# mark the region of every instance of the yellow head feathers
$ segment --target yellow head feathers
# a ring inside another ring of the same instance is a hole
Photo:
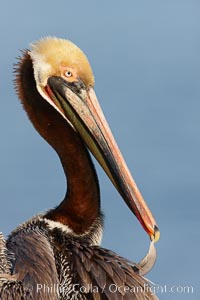
[[[53,76],[59,76],[60,68],[63,67],[67,67],[75,69],[77,74],[80,78],[88,87],[94,85],[94,77],[89,63],[87,58],[83,52],[74,44],[68,40],[49,37],[42,39],[35,43],[31,44],[31,50],[29,53],[31,57],[33,62],[34,74],[36,82],[38,86],[43,87],[46,85],[48,77]]]

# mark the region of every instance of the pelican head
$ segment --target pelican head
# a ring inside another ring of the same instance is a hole
[[[155,221],[136,185],[120,152],[101,109],[93,88],[94,84],[94,78],[93,73],[87,58],[83,52],[75,45],[67,40],[48,37],[32,44],[29,54],[33,64],[34,76],[37,89],[42,98],[55,108],[59,113],[74,130],[80,135],[84,142],[100,164],[128,206],[138,219],[149,236],[156,241],[159,239],[159,231]]]

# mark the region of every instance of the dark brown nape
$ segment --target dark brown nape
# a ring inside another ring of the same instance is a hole
[[[69,226],[76,234],[83,234],[93,223],[100,213],[100,199],[98,179],[88,151],[80,137],[66,121],[47,101],[43,99],[37,90],[33,72],[33,66],[28,51],[24,51],[22,57],[16,67],[16,77],[15,84],[18,96],[22,102],[23,106],[35,128],[46,141],[55,149],[59,156],[65,172],[67,180],[67,192],[65,197],[58,207],[49,211],[45,217]]]

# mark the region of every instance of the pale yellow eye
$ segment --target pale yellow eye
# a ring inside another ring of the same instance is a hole
[[[66,71],[64,75],[68,78],[73,76],[72,72],[70,71]]]
[[[66,81],[71,82],[78,81],[78,78],[76,70],[72,68],[64,66],[60,66],[61,75]]]

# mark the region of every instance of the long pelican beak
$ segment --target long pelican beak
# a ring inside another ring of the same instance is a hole
[[[80,135],[91,152],[103,168],[114,185],[130,209],[136,216],[147,233],[154,241],[158,241],[160,234],[158,228],[154,219],[137,186],[132,177],[116,143],[106,120],[101,109],[94,91],[91,87],[88,91],[81,82],[74,85],[73,83],[69,83],[60,77],[52,76],[48,80],[45,90],[47,97],[45,97],[60,113],[74,128]]]

